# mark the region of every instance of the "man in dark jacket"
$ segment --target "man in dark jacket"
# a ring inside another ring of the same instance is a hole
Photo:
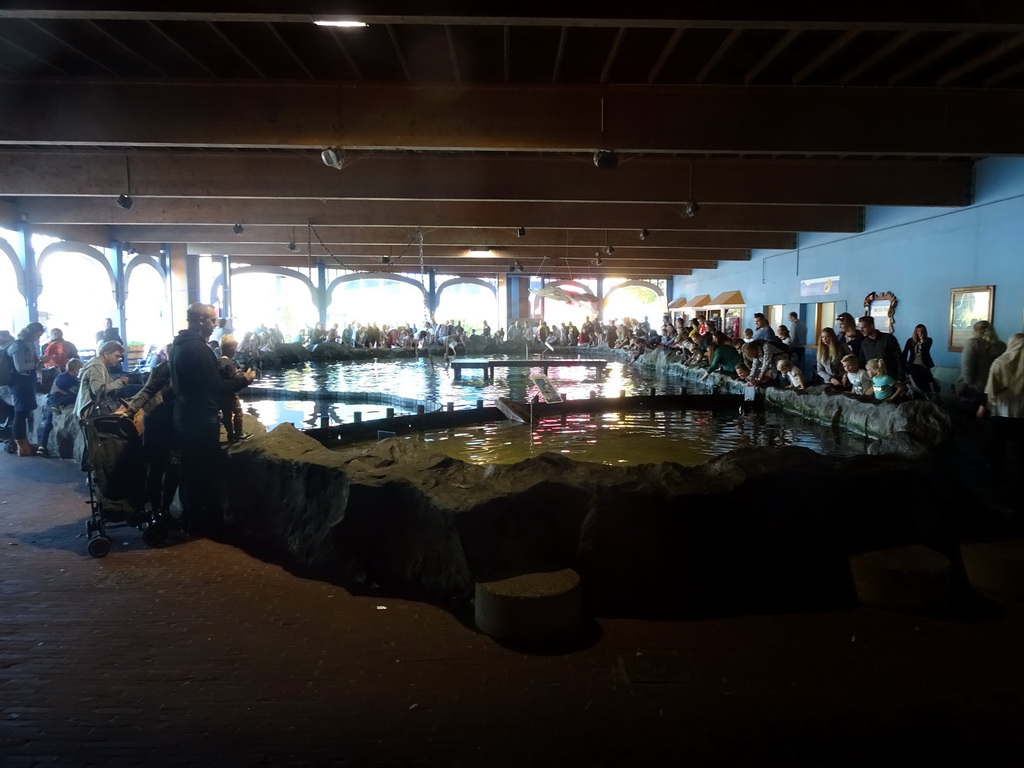
[[[194,303],[187,310],[187,329],[179,332],[172,344],[170,353],[171,383],[174,392],[173,423],[182,453],[182,466],[180,495],[183,508],[183,523],[187,531],[194,534],[217,531],[223,524],[220,489],[218,484],[221,453],[219,444],[220,408],[226,396],[242,389],[254,379],[256,373],[250,369],[231,378],[223,378],[219,370],[217,358],[207,342],[217,322],[217,313],[212,305]]]
[[[875,326],[874,318],[870,316],[863,316],[858,321],[858,328],[863,337],[858,354],[862,366],[866,366],[867,361],[871,359],[882,359],[886,368],[886,373],[894,378],[899,382],[905,382],[905,368],[904,359],[900,345],[892,334],[880,332]]]

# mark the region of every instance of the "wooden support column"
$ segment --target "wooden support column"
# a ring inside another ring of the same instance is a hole
[[[438,304],[438,300],[436,280],[436,271],[432,269],[427,272],[428,278],[427,295],[426,297],[429,319],[432,323],[435,322],[435,314]]]
[[[327,323],[327,312],[328,304],[326,266],[321,262],[317,262],[317,309],[319,321],[322,327],[326,329]]]
[[[123,246],[119,241],[112,242],[110,247],[114,250],[115,262],[114,266],[115,276],[115,304],[117,309],[118,319],[117,325],[120,337],[126,345],[128,338],[126,324],[126,306],[127,290]]]
[[[36,255],[32,243],[32,228],[26,217],[22,217],[19,223],[16,246],[19,258],[24,275],[25,299],[27,311],[27,320],[26,324],[38,321],[38,299],[40,291],[40,286],[36,264]],[[17,333],[20,329],[12,329],[12,333]]]
[[[186,328],[186,309],[191,302],[188,283],[187,264],[189,257],[186,252],[186,245],[182,243],[171,243],[166,246],[167,258],[169,263],[170,303],[172,325],[175,330]]]

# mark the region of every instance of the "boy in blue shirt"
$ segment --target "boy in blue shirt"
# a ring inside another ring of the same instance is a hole
[[[53,414],[55,410],[74,405],[81,382],[78,375],[83,365],[82,361],[76,357],[67,361],[66,371],[57,376],[47,397],[47,407],[43,409],[42,420],[39,432],[39,444],[35,454],[48,459],[52,457],[47,448],[49,438],[53,428]]]

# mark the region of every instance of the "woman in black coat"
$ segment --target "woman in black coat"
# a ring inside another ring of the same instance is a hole
[[[938,392],[938,387],[930,370],[935,367],[930,352],[933,341],[928,335],[926,326],[922,324],[917,324],[914,329],[912,336],[906,341],[903,351],[907,374],[924,393]]]

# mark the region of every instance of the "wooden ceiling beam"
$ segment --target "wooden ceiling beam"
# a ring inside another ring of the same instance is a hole
[[[607,254],[601,249],[561,249],[538,247],[493,247],[489,249],[493,256],[480,258],[471,255],[471,249],[440,246],[424,247],[424,258],[457,261],[516,259],[546,259],[550,261],[608,259],[643,261],[653,263],[699,261],[746,261],[750,259],[750,251],[739,249],[659,249],[615,248],[613,254]],[[327,244],[327,248],[314,241],[309,249],[304,241],[295,253],[305,258],[357,258],[374,259],[402,257],[405,262],[419,259],[419,248],[413,245],[407,247],[370,245]],[[197,254],[230,255],[289,253],[286,242],[252,242],[192,238],[177,241],[187,243],[188,252]],[[127,238],[118,241],[137,245],[170,242],[158,236],[145,236]]]
[[[215,2],[179,0],[172,9],[147,3],[142,9],[116,0],[94,0],[85,8],[69,8],[67,2],[23,0],[5,3],[0,10],[0,18],[187,21],[309,24],[314,18],[356,18],[369,24],[488,25],[608,27],[629,26],[657,28],[682,26],[698,29],[736,27],[752,29],[822,29],[853,28],[884,31],[920,27],[941,30],[969,27],[990,31],[1024,28],[1013,3],[921,5],[921,9],[906,11],[901,4],[863,4],[854,8],[824,4],[768,4],[751,0],[724,3],[705,0],[687,3],[684,8],[654,0],[636,0],[627,7],[631,18],[623,18],[620,7],[592,4],[581,10],[580,4],[565,0],[525,5],[521,2],[487,3],[486,10],[472,15],[454,12],[449,4],[415,4],[415,12],[410,12],[410,3],[391,0],[369,3],[348,2],[340,12],[336,2],[298,2],[280,0],[255,4],[238,0],[219,0]]]
[[[477,201],[339,201],[264,199],[206,200],[162,198],[138,198],[130,211],[116,206],[114,195],[100,198],[66,197],[24,197],[16,202],[17,212],[35,224],[190,225],[228,225],[237,223],[295,227],[298,234],[311,221],[317,228],[346,227],[453,228],[538,228],[561,229],[640,230],[687,233],[724,231],[756,233],[833,232],[857,233],[863,230],[862,210],[855,206],[703,205],[695,218],[683,217],[681,206],[607,203],[574,204],[555,202],[540,203]]]
[[[622,153],[703,153],[901,155],[1024,154],[1024,91],[1007,89],[835,88],[620,85],[452,85],[236,81],[126,81],[4,78],[0,83],[0,101],[6,108],[0,124],[0,144],[321,149],[328,146],[374,149],[582,152],[610,146]],[[604,103],[604,133],[601,129],[601,99]]]
[[[464,154],[372,154],[351,161],[339,171],[323,165],[317,153],[255,153],[131,152],[129,185],[124,152],[0,152],[0,196],[111,196],[201,198],[300,198],[322,200],[391,200],[663,203],[680,205],[687,200],[708,204],[961,206],[970,203],[971,163],[962,162],[876,160],[779,160],[715,158],[694,160],[671,157],[639,157],[612,170],[596,168],[588,158],[541,155]]]

